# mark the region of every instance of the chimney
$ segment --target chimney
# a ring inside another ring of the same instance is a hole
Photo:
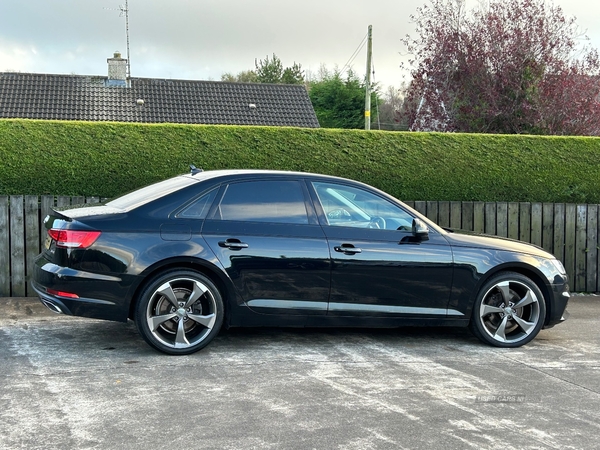
[[[108,68],[108,75],[107,86],[127,87],[127,59],[123,59],[120,52],[114,52],[114,58],[107,58]]]

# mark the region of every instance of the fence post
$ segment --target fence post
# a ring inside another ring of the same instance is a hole
[[[440,201],[438,209],[439,218],[437,223],[442,227],[450,227],[450,202],[446,201]]]
[[[10,196],[10,235],[11,275],[11,296],[22,297],[26,295],[26,287],[25,258],[24,213],[23,208],[24,198],[21,194],[17,196]]]
[[[53,195],[45,195],[41,196],[40,203],[40,225],[39,223],[40,231],[40,249],[43,248],[47,234],[45,228],[44,221],[45,217],[51,213],[51,210],[54,206],[54,201],[55,199]]]
[[[39,216],[40,212],[39,197],[29,195],[25,197],[25,253],[26,275],[26,295],[28,296],[33,295],[34,292],[30,285],[31,275],[33,274],[34,260],[36,256],[40,253],[40,239]]]
[[[508,237],[508,204],[505,202],[497,202],[496,222],[497,220],[496,227],[496,235],[503,237]]]
[[[576,231],[576,205],[572,204],[565,204],[565,231],[564,262],[565,268],[572,284],[572,289],[576,289],[575,266],[575,253]]]
[[[538,246],[542,247],[543,208],[541,203],[531,203],[531,243]]]
[[[456,229],[460,229],[462,225],[462,207],[461,202],[454,201],[450,203],[450,228]]]
[[[497,207],[496,203],[492,202],[487,202],[485,205],[485,233],[491,235],[496,235],[497,217]]]
[[[431,220],[437,223],[438,223],[438,202],[432,201],[428,201],[427,204],[427,217]]]
[[[587,256],[586,254],[588,250],[586,247],[587,211],[587,205],[577,205],[576,228],[576,253],[575,257],[576,273],[576,282],[577,290],[586,290],[586,264]]]
[[[588,205],[587,218],[587,245],[586,282],[586,292],[596,292],[598,288],[597,280],[598,276],[598,205]]]
[[[518,222],[519,236],[519,240],[526,242],[531,242],[531,204],[527,202],[519,203],[519,218]]]
[[[473,202],[467,201],[462,203],[462,213],[461,228],[470,231],[474,231],[474,206]]]
[[[485,206],[484,202],[475,202],[473,208],[473,231],[480,233],[485,233]]]
[[[11,285],[10,280],[10,258],[9,237],[10,233],[9,228],[9,200],[7,196],[0,196],[0,297],[9,297],[11,294],[10,289]]]

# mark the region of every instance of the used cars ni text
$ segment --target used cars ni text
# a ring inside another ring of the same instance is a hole
[[[57,313],[118,321],[134,320],[143,338],[155,349],[171,354],[189,354],[206,346],[223,327],[260,326],[396,327],[414,325],[468,326],[481,341],[500,347],[517,347],[531,341],[542,328],[556,325],[565,319],[569,292],[567,276],[562,264],[548,252],[523,242],[445,230],[396,199],[368,185],[342,178],[308,173],[247,170],[202,171],[192,166],[191,172],[143,188],[99,206],[87,206],[52,212],[45,220],[47,237],[44,250],[36,259],[32,284],[44,305]]]

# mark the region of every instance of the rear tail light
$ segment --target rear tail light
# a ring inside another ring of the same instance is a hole
[[[84,249],[92,245],[102,233],[99,231],[85,231],[65,230],[53,229],[48,230],[48,233],[52,239],[56,241],[56,247]]]
[[[67,298],[77,299],[80,297],[76,294],[63,291],[60,291],[48,288],[46,290],[48,294],[54,295]]]

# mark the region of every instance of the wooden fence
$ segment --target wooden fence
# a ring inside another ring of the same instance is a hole
[[[459,202],[415,201],[408,204],[442,226],[512,238],[535,244],[556,255],[563,263],[569,275],[572,291],[600,292],[600,280],[598,274],[600,209],[599,205],[501,202],[490,203],[478,202]],[[98,198],[56,196],[0,196],[0,297],[18,297],[35,295],[28,283],[35,256],[40,252],[45,236],[43,232],[43,220],[53,206],[62,207],[84,203],[98,203]]]
[[[43,220],[53,207],[62,207],[86,203],[99,203],[99,198],[95,197],[87,198],[81,197],[55,196],[49,195],[47,196],[0,196],[0,297],[18,297],[31,296],[35,294],[28,282],[32,272],[33,260],[40,252],[45,239]]]

